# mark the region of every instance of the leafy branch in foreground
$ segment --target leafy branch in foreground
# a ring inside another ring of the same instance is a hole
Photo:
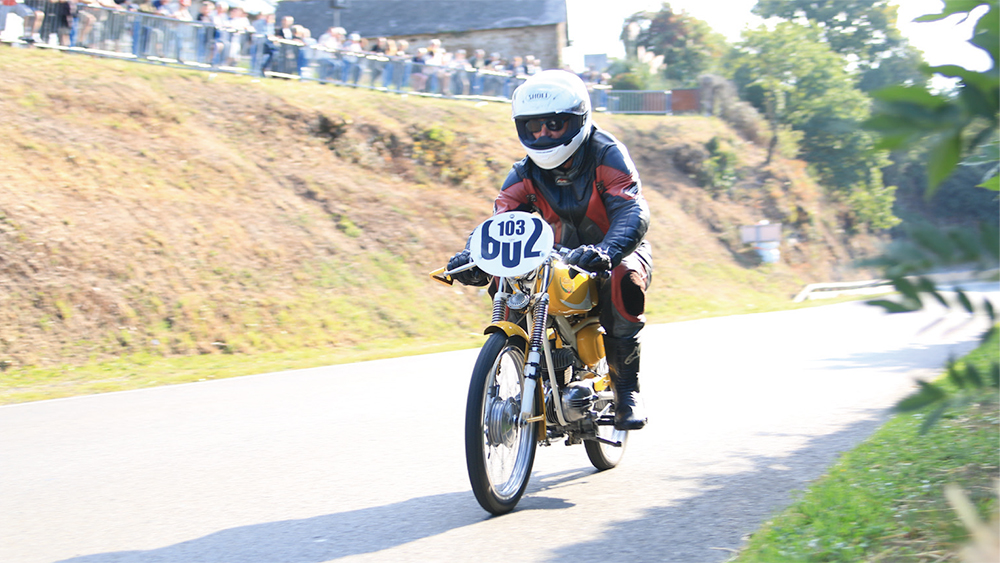
[[[995,140],[1000,106],[1000,75],[995,71],[1000,49],[1000,0],[947,0],[941,13],[925,15],[915,21],[922,22],[936,21],[958,14],[968,17],[982,5],[988,9],[977,21],[971,44],[984,50],[992,60],[992,69],[984,72],[971,71],[957,65],[925,66],[923,71],[928,75],[937,74],[958,80],[957,95],[951,96],[931,93],[925,85],[896,85],[873,92],[872,96],[877,102],[876,110],[865,124],[866,128],[880,133],[882,137],[876,148],[895,149],[910,145],[925,137],[932,137],[934,141],[927,167],[929,178],[926,196],[931,197],[939,186],[961,162]],[[978,186],[995,190],[1000,188],[997,176],[992,176]]]
[[[891,313],[910,312],[922,309],[927,298],[947,309],[960,307],[970,314],[981,312],[989,316],[991,327],[997,322],[996,310],[989,298],[983,297],[981,301],[976,300],[960,287],[954,288],[957,303],[950,302],[928,272],[953,270],[957,268],[964,268],[979,276],[1000,266],[1000,229],[993,225],[983,223],[976,229],[961,228],[943,229],[928,225],[909,228],[907,239],[895,242],[882,256],[863,262],[864,266],[880,268],[901,296],[899,301],[880,299],[868,301],[869,305],[881,307]],[[993,334],[995,327],[986,332],[984,340]]]
[[[911,412],[934,406],[934,410],[926,417],[919,430],[920,434],[925,434],[942,416],[949,409],[956,408],[980,401],[989,395],[994,395],[1000,387],[1000,364],[993,362],[990,367],[989,373],[984,376],[974,364],[968,363],[960,365],[952,358],[948,364],[948,379],[957,389],[957,393],[949,393],[940,386],[918,379],[919,390],[898,402],[894,409],[900,412]]]

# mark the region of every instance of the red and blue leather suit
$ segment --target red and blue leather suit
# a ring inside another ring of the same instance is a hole
[[[571,168],[547,170],[540,168],[528,157],[514,164],[494,204],[494,214],[511,211],[538,212],[553,227],[556,244],[571,248],[587,245],[595,245],[603,249],[611,259],[612,269],[610,280],[602,285],[599,301],[601,323],[610,337],[621,339],[634,339],[644,325],[645,292],[651,281],[652,268],[651,247],[644,237],[649,225],[650,212],[641,192],[641,181],[625,146],[607,132],[593,125],[590,137],[571,158]]]

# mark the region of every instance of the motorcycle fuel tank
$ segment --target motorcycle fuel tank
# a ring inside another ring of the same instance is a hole
[[[551,280],[548,290],[549,298],[549,314],[567,316],[586,313],[598,304],[598,295],[596,281],[585,275],[579,275],[570,279],[568,266],[561,264],[554,264]]]

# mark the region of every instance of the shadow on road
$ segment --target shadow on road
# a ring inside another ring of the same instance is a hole
[[[157,549],[115,552],[87,555],[64,560],[57,563],[316,563],[349,556],[376,552],[430,537],[489,519],[491,515],[481,509],[470,491],[420,497],[388,505],[302,519],[264,523],[228,529],[199,538]],[[530,489],[517,507],[517,511],[562,509],[574,506],[563,499],[537,496],[541,492],[582,476],[592,474],[593,470],[564,472],[532,476],[538,483]]]
[[[741,546],[745,537],[755,531],[770,517],[790,504],[798,491],[803,490],[809,482],[821,476],[840,454],[867,438],[885,419],[888,413],[879,409],[864,412],[867,418],[832,434],[814,437],[803,447],[786,456],[761,456],[735,450],[729,455],[752,463],[752,469],[735,473],[708,472],[699,478],[676,478],[693,496],[646,509],[640,517],[611,523],[598,538],[559,548],[553,551],[549,561],[582,563],[606,561],[703,563],[720,562],[730,559]],[[614,518],[614,509],[607,512]]]

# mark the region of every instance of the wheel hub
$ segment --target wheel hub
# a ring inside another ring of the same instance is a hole
[[[489,445],[503,445],[511,448],[515,442],[519,428],[517,423],[520,409],[518,402],[511,398],[497,399],[490,402],[486,415],[486,422]]]

